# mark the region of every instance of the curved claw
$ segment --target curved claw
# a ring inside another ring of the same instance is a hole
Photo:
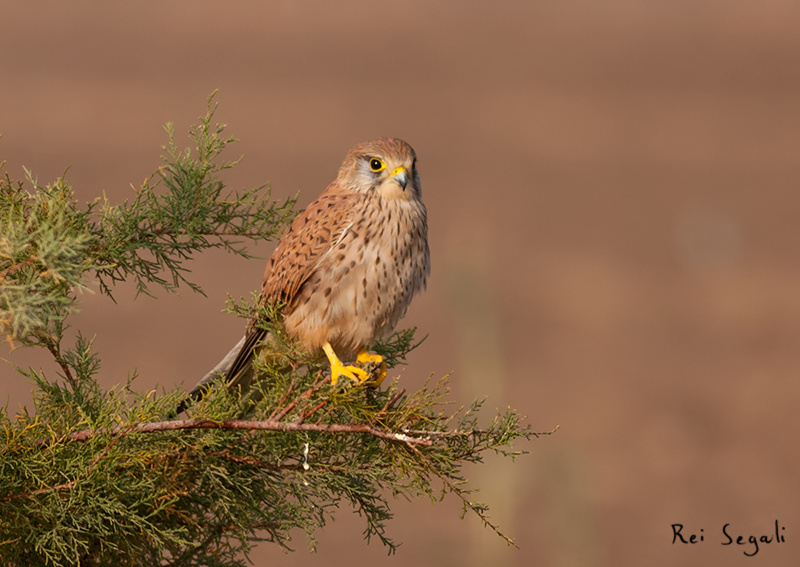
[[[378,371],[375,380],[376,385],[380,385],[386,376],[387,372],[385,363],[382,356],[378,354],[371,354],[364,349],[361,349],[357,356],[357,362],[364,364],[374,364],[378,366]]]

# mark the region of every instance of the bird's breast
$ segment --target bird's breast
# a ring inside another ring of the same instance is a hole
[[[426,211],[422,202],[373,198],[363,200],[353,212],[352,220],[340,238],[321,258],[310,278],[306,281],[284,313],[284,321],[287,331],[313,352],[328,340],[343,359],[352,358],[358,349],[391,332],[406,311],[414,294],[424,288],[429,270]]]

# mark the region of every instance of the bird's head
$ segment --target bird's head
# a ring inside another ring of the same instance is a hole
[[[354,190],[366,193],[374,190],[386,199],[418,200],[422,197],[419,179],[416,169],[416,154],[410,145],[398,138],[381,138],[376,140],[357,145],[349,151],[340,169],[338,179],[341,183]]]

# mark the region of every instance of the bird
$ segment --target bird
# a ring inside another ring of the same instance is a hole
[[[368,353],[367,347],[376,340],[388,336],[406,312],[414,296],[425,288],[430,271],[430,254],[427,232],[427,211],[423,202],[415,150],[400,138],[384,137],[356,145],[348,151],[333,182],[295,218],[283,233],[266,267],[259,299],[261,303],[280,302],[283,330],[308,353],[326,355],[330,365],[332,386],[344,377],[355,383],[365,382],[371,375],[362,368],[342,361],[372,363],[378,367],[377,384],[386,376],[385,363],[380,355]],[[264,346],[266,332],[251,321],[243,337],[213,369],[207,373],[176,410],[180,414],[194,401],[201,399],[213,381],[223,374],[229,387],[238,386],[243,391],[248,390],[254,377],[253,358]]]

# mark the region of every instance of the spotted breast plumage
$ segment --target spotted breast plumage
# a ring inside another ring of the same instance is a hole
[[[427,236],[427,214],[422,198],[415,153],[411,146],[397,138],[382,138],[355,146],[347,154],[334,181],[286,229],[266,268],[261,296],[263,302],[278,301],[283,303],[282,317],[285,331],[310,353],[322,350],[329,359],[333,385],[343,376],[357,382],[368,378],[367,372],[355,365],[346,365],[340,361],[376,362],[380,367],[378,383],[386,373],[381,357],[367,352],[368,344],[391,333],[406,311],[414,295],[425,287],[430,268],[430,257]],[[219,374],[226,375],[228,383],[248,387],[253,376],[252,357],[265,335],[252,324],[245,335],[221,362],[192,391],[190,400],[200,398],[211,380]]]

